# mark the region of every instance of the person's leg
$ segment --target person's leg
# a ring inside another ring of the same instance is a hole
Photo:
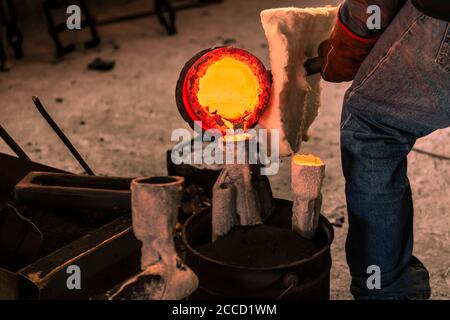
[[[341,145],[343,170],[346,181],[346,192],[349,221],[349,229],[346,247],[348,262],[352,277],[351,292],[358,299],[384,298],[389,299],[428,298],[430,293],[428,272],[418,259],[412,256],[413,246],[413,208],[411,192],[407,175],[407,157],[417,138],[422,137],[436,130],[450,125],[449,93],[450,83],[449,65],[450,29],[448,23],[423,16],[408,2],[386,31],[362,66],[352,86],[346,94],[341,124]],[[378,269],[380,273],[380,288],[376,288],[378,282],[374,280]]]

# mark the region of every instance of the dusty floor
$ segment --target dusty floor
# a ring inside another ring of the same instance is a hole
[[[0,123],[15,137],[34,160],[76,172],[80,169],[33,107],[31,99],[34,94],[40,96],[50,112],[86,158],[96,173],[104,175],[125,176],[165,175],[165,151],[171,147],[170,135],[173,129],[187,126],[178,114],[174,100],[174,88],[181,67],[197,51],[227,42],[245,48],[257,55],[268,65],[268,53],[258,15],[261,9],[291,5],[302,6],[317,6],[340,1],[250,0],[245,1],[226,0],[220,5],[180,12],[178,16],[179,34],[168,38],[154,18],[146,18],[125,23],[100,27],[102,42],[101,48],[90,51],[79,50],[60,61],[53,58],[53,49],[41,17],[37,15],[23,23],[26,38],[25,47],[26,58],[21,62],[12,60],[13,68],[9,73],[0,74]],[[416,212],[415,233],[416,241],[415,252],[425,263],[430,271],[434,299],[450,299],[450,161],[440,160],[413,152],[409,159],[409,173],[414,193]],[[327,173],[324,185],[324,214],[328,216],[345,215],[344,182],[340,167],[339,144],[339,116],[343,94],[348,85],[325,83],[323,97],[323,111],[315,124],[313,138],[304,145],[304,152],[312,152],[322,157],[327,164]],[[348,270],[345,262],[344,245],[346,230],[346,222],[344,228],[335,228],[336,238],[333,245],[332,299],[350,299]],[[417,147],[450,157],[450,130],[443,130],[419,141]],[[280,174],[271,180],[277,197],[290,198],[289,183],[289,161],[285,160]],[[117,61],[113,72],[98,73],[87,70],[86,65],[97,56]],[[83,32],[71,34],[72,40],[82,42],[87,35]],[[116,12],[120,12],[124,3],[137,1],[114,0],[107,3],[117,3]],[[6,146],[0,143],[0,151],[10,153]],[[101,6],[96,6],[98,16],[104,13]]]

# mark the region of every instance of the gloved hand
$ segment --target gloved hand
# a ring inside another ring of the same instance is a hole
[[[378,37],[372,38],[364,38],[357,35],[344,25],[338,14],[338,19],[333,29],[329,39],[321,43],[318,50],[319,54],[319,59],[322,69],[321,73],[324,80],[331,82],[337,82],[350,81],[354,79],[360,66],[378,39]]]

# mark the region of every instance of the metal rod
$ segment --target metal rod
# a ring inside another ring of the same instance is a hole
[[[101,19],[97,21],[97,25],[101,26],[110,24],[126,22],[131,20],[138,19],[150,16],[155,16],[157,12],[153,11],[145,11],[138,13],[134,13],[127,15],[115,17],[111,18]],[[203,2],[201,1],[197,3],[188,3],[177,5],[173,8],[175,12],[189,9],[193,8],[204,7],[211,4],[217,4],[221,2],[221,0],[213,1],[208,2],[208,1]]]
[[[23,150],[8,133],[0,124],[0,135],[6,143],[16,155],[20,158],[30,161],[30,159],[26,153]]]
[[[320,61],[318,57],[314,58],[312,58],[306,61],[304,65],[305,68],[307,72],[307,76],[314,75],[318,73],[322,72],[322,67]]]
[[[436,158],[442,160],[450,160],[450,157],[448,156],[438,154],[427,151],[421,149],[415,148],[413,148],[412,151],[421,154]]]
[[[83,168],[88,175],[94,176],[95,174],[82,157],[67,137],[51,117],[47,112],[37,96],[33,96],[33,101],[37,109],[50,126],[58,136],[60,139],[69,150]]]

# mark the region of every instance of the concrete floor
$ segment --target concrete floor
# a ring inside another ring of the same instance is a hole
[[[179,115],[174,102],[175,85],[181,68],[192,55],[205,48],[221,45],[225,40],[236,39],[235,45],[246,49],[259,56],[268,66],[268,52],[258,14],[262,9],[292,5],[299,6],[320,6],[326,4],[336,4],[340,1],[225,0],[223,4],[199,9],[184,11],[178,14],[179,33],[172,37],[166,36],[154,17],[125,23],[101,27],[102,46],[90,51],[80,49],[61,60],[54,59],[52,45],[47,35],[42,16],[28,14],[26,21],[22,22],[26,38],[24,46],[26,57],[23,61],[12,60],[13,68],[10,72],[0,74],[0,122],[20,143],[33,160],[75,172],[81,171],[77,165],[33,107],[31,99],[33,95],[38,95],[96,172],[103,175],[124,176],[144,176],[165,174],[165,151],[174,144],[169,140],[173,129],[187,127]],[[450,202],[449,197],[450,175],[450,162],[412,152],[409,158],[409,173],[414,194],[416,212],[415,231],[415,253],[429,268],[434,299],[450,299]],[[313,137],[304,147],[304,152],[312,152],[322,157],[327,164],[327,173],[323,188],[324,200],[323,214],[333,217],[345,214],[344,182],[341,170],[339,147],[339,119],[343,94],[349,84],[324,83],[323,111],[314,125]],[[344,245],[347,228],[346,222],[343,228],[335,228],[336,237],[332,249],[333,261],[331,291],[332,299],[350,299],[348,270],[345,260]],[[450,157],[449,130],[441,130],[419,141],[417,147]],[[277,197],[291,198],[289,184],[289,158],[282,163],[280,174],[272,178],[272,185]],[[97,56],[117,61],[115,69],[107,73],[99,73],[87,70],[87,64]],[[124,2],[139,8],[139,1],[114,0],[107,3],[117,3],[116,12],[125,11]],[[71,33],[69,38],[81,44],[87,36],[84,32]],[[105,12],[97,0],[94,13],[100,16]],[[0,151],[10,153],[6,146],[0,143]]]

